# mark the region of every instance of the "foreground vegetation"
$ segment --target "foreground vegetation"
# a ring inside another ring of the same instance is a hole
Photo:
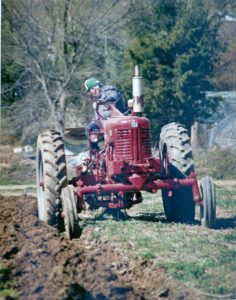
[[[128,211],[129,215],[126,220],[121,219],[116,220],[107,215],[97,216],[93,219],[81,221],[86,229],[91,228],[91,234],[90,239],[109,239],[111,243],[115,243],[118,248],[122,249],[132,258],[140,257],[147,260],[152,259],[156,265],[164,269],[174,278],[181,281],[189,286],[200,289],[203,294],[213,298],[219,295],[224,296],[224,299],[233,299],[235,285],[236,263],[235,265],[236,251],[236,234],[234,229],[236,221],[236,184],[232,186],[216,186],[217,196],[217,221],[216,228],[212,230],[202,227],[196,219],[196,225],[167,223],[164,214],[160,197],[155,195],[145,194],[145,199],[144,203],[135,207]]]
[[[1,299],[13,299],[13,298],[18,296],[16,291],[11,288],[12,282],[11,270],[7,268],[5,268],[0,265],[0,295]]]

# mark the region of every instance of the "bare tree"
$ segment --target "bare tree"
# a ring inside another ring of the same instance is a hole
[[[236,90],[236,39],[235,35],[236,29],[236,18],[232,18],[229,22],[225,16],[222,22],[220,33],[221,42],[225,50],[219,54],[218,63],[216,69],[216,82],[218,86],[222,89],[231,90]],[[235,12],[236,14],[236,9]]]
[[[19,69],[19,73],[14,85],[18,87],[17,92],[19,99],[16,103],[15,113],[18,128],[23,127],[27,128],[26,134],[36,123],[43,127],[50,127],[62,131],[65,123],[65,112],[69,102],[75,99],[81,110],[87,108],[87,103],[81,92],[81,85],[85,78],[92,74],[98,74],[105,56],[105,43],[107,39],[113,43],[119,43],[118,29],[123,27],[127,21],[126,17],[132,7],[132,2],[117,0],[110,1],[106,0],[102,1],[93,0],[89,1],[81,0],[74,1],[68,0],[63,1],[55,0],[48,1],[44,0],[3,0],[3,13],[9,13],[11,26],[3,29],[8,31],[10,39],[9,47],[15,63]]]

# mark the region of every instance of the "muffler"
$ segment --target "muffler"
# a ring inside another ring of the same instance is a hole
[[[144,111],[143,90],[143,79],[141,75],[140,74],[140,67],[139,65],[135,65],[135,72],[134,76],[132,80],[133,101],[133,112],[139,114],[140,114]]]

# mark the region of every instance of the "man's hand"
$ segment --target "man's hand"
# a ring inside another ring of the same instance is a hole
[[[93,103],[93,108],[96,112],[98,108],[98,103],[96,101],[94,102]]]

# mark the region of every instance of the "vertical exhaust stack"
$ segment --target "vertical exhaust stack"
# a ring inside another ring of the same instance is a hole
[[[139,65],[135,65],[135,72],[134,76],[132,80],[133,100],[133,112],[138,114],[139,116],[144,110],[143,91],[143,79],[141,75],[140,74],[140,67]]]

